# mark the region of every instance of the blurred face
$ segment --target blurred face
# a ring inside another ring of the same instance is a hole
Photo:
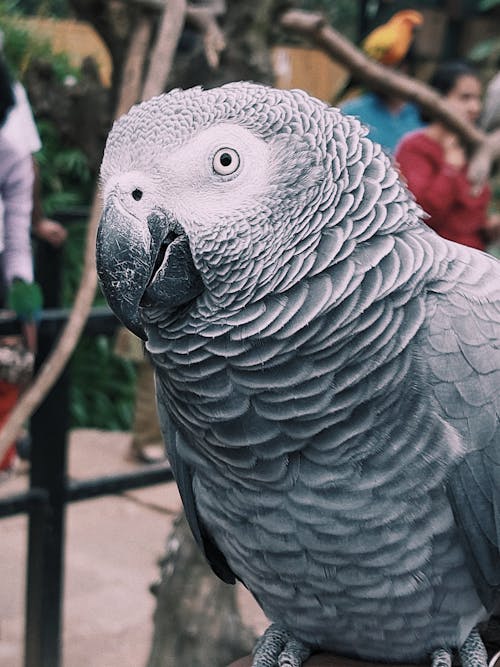
[[[473,123],[477,122],[481,111],[481,83],[474,75],[463,75],[457,79],[455,85],[448,93],[446,97],[457,113],[458,113],[469,121]]]

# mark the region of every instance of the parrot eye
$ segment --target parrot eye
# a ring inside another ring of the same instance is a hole
[[[216,173],[222,175],[231,175],[240,167],[240,159],[238,154],[234,149],[228,148],[220,148],[215,154],[213,158],[213,168]]]

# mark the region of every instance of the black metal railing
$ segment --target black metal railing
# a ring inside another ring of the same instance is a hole
[[[67,474],[67,449],[69,425],[69,374],[67,368],[31,418],[30,429],[31,439],[29,488],[26,492],[0,498],[0,518],[21,514],[28,514],[28,546],[26,568],[26,596],[24,650],[24,667],[60,667],[61,663],[65,535],[65,511],[68,503],[108,495],[170,481],[173,477],[167,463],[149,465],[134,472],[79,481],[69,481]],[[67,310],[52,308],[43,312],[39,326],[36,368],[41,365],[53,347],[69,314]],[[119,323],[108,308],[93,308],[84,331],[86,335],[113,334]],[[51,249],[43,249],[50,254],[43,261],[51,275],[41,279],[42,287],[51,284],[44,302],[51,305],[58,299],[49,291],[60,287],[59,279],[60,261],[55,261]],[[20,330],[14,318],[4,317],[0,321],[0,335],[10,334]]]

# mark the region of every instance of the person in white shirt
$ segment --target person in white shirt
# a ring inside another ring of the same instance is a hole
[[[15,137],[4,131],[5,123],[15,103],[12,86],[6,64],[0,56],[0,284],[0,306],[5,307],[6,303],[15,310],[21,322],[24,341],[29,351],[34,354],[36,347],[36,318],[41,305],[37,296],[37,287],[33,279],[33,264],[31,244],[31,218],[33,198],[34,171],[31,153],[25,149],[23,141],[16,141]],[[13,364],[7,362],[0,366],[0,428],[8,417],[20,394],[21,386],[12,376]],[[17,446],[14,441],[0,461],[0,471],[10,469]],[[0,347],[8,352],[14,349],[16,340],[5,336],[0,342]]]
[[[0,129],[0,252],[2,259],[2,278],[7,289],[16,277],[28,283],[33,282],[33,266],[30,236],[34,175],[31,153],[24,148],[24,141],[16,142],[15,135],[5,131],[13,106],[8,96],[6,84],[0,89],[0,123],[3,116],[4,122]],[[0,60],[0,78],[7,82],[9,77],[5,63]]]
[[[14,82],[13,89],[15,104],[11,109],[0,132],[21,150],[31,157],[34,173],[32,219],[32,231],[34,235],[56,247],[62,246],[67,237],[67,231],[60,223],[44,216],[41,201],[39,166],[35,156],[42,146],[29,102],[24,87],[18,82]]]

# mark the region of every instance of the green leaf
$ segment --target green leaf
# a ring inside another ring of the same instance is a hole
[[[486,60],[496,53],[500,53],[500,38],[491,38],[478,43],[470,50],[469,55],[469,59],[475,62],[480,62]]]
[[[71,398],[72,427],[98,428],[105,430],[130,430],[134,406],[135,384],[135,369],[132,363],[117,357],[113,352],[114,338],[106,336],[91,337],[83,336],[79,342],[71,363],[71,377],[72,381]]]
[[[31,321],[36,320],[39,316],[42,306],[43,299],[40,287],[37,283],[26,283],[23,279],[15,278],[10,287],[7,296],[7,306],[17,314],[18,318],[22,321]]]
[[[487,11],[495,7],[500,5],[500,0],[480,0],[479,3],[479,9],[482,11]]]

